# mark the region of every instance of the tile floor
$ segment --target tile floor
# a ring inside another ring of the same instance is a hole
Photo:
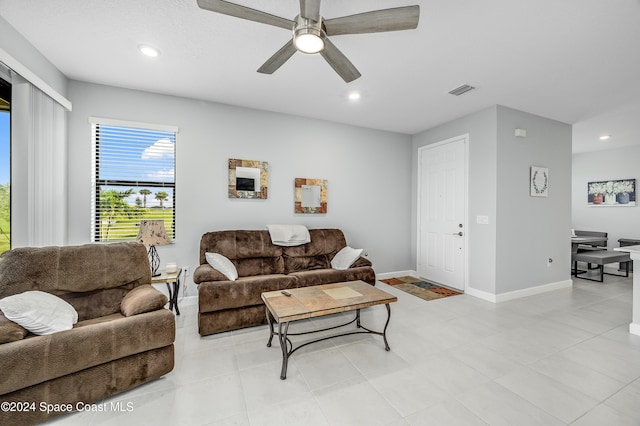
[[[640,337],[628,334],[631,311],[631,280],[607,275],[605,285],[577,279],[573,287],[495,305],[464,294],[427,302],[379,282],[378,287],[397,295],[388,332],[391,352],[384,351],[380,337],[371,335],[343,337],[307,347],[292,356],[286,381],[279,380],[281,355],[278,346],[266,348],[267,326],[204,337],[198,336],[196,306],[184,306],[177,320],[176,369],[165,377],[107,400],[131,408],[130,412],[76,413],[50,423],[65,425],[362,425],[618,425],[640,425]],[[386,318],[385,308],[379,305],[363,312],[363,323],[381,326]],[[298,329],[344,320],[338,316],[296,325]]]

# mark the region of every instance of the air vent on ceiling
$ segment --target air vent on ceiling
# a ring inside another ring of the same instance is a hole
[[[475,89],[476,88],[467,84],[464,84],[460,86],[455,88],[448,92],[450,94],[457,96],[459,96],[470,91]]]

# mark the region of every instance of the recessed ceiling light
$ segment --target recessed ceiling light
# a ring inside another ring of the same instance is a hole
[[[600,136],[599,139],[603,141],[609,140],[611,136],[609,135],[602,135],[604,136]]]
[[[356,101],[360,99],[361,97],[360,93],[356,92],[352,92],[348,94],[348,99],[352,101]]]
[[[160,52],[157,48],[147,45],[142,44],[138,46],[138,48],[141,53],[149,57],[155,57],[159,56]]]

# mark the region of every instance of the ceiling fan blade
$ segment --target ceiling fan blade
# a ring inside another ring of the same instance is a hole
[[[292,40],[290,40],[260,67],[257,71],[264,74],[271,74],[283,65],[297,50],[294,45]]]
[[[337,47],[327,38],[324,39],[325,45],[324,49],[320,52],[323,57],[336,72],[342,77],[344,81],[348,83],[360,77],[361,75],[359,71],[355,67]]]
[[[290,20],[273,15],[244,6],[221,0],[197,0],[198,6],[203,9],[231,16],[270,25],[290,30],[293,28],[294,22]]]
[[[318,22],[320,19],[320,0],[300,0],[300,11],[301,9],[300,17],[308,19]]]
[[[329,19],[323,21],[326,28],[326,34],[329,36],[347,34],[357,34],[381,32],[395,31],[413,29],[417,28],[420,14],[420,9],[419,5],[410,6],[379,10],[337,18]]]

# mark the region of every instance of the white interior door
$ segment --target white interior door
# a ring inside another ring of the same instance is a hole
[[[418,241],[418,274],[422,278],[460,290],[464,291],[465,285],[466,255],[466,149],[467,137],[463,136],[437,144],[433,147],[427,146],[419,149],[418,204],[419,208],[418,217],[419,234]]]

